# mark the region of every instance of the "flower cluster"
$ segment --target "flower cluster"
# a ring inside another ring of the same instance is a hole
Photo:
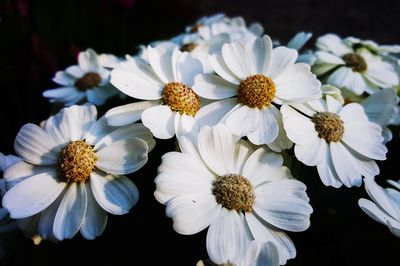
[[[295,245],[286,232],[300,232],[309,229],[312,210],[303,180],[292,168],[295,163],[316,167],[322,185],[335,187],[364,185],[372,200],[360,199],[358,204],[364,212],[379,222],[386,225],[393,234],[400,236],[399,182],[389,181],[396,189],[380,187],[373,178],[379,174],[378,162],[386,159],[387,143],[398,136],[392,134],[391,129],[400,124],[400,113],[398,96],[400,71],[400,46],[379,45],[373,41],[327,34],[317,38],[315,46],[302,51],[312,33],[299,33],[284,46],[263,33],[263,27],[257,23],[247,26],[242,17],[230,18],[222,14],[202,18],[178,36],[139,47],[138,54],[119,57],[109,54],[98,54],[92,49],[80,52],[77,64],[56,73],[53,80],[59,87],[43,91],[43,96],[65,107],[38,125],[26,123],[16,136],[14,145],[16,156],[1,156],[1,167],[4,172],[1,189],[0,233],[18,228],[37,244],[44,240],[57,242],[74,237],[79,232],[86,239],[98,238],[106,228],[108,214],[126,215],[138,200],[139,190],[127,175],[138,170],[146,164],[149,154],[159,141],[176,138],[177,149],[164,154],[155,179],[155,199],[166,206],[166,215],[173,220],[173,228],[178,234],[191,235],[207,229],[205,243],[210,261],[200,261],[199,265],[210,263],[221,265],[282,265],[297,255]],[[131,103],[110,107],[108,98],[126,96]],[[96,106],[108,106],[99,119]]]

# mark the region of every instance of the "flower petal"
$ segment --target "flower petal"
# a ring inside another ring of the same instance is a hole
[[[86,49],[88,50],[79,53],[78,58],[79,67],[85,72],[97,72],[100,66],[99,67],[99,63],[97,59],[98,55],[97,54],[94,50],[90,49]]]
[[[28,123],[24,125],[20,130],[17,135],[14,143],[14,147],[16,154],[24,159],[24,160],[33,164],[44,165],[52,165],[56,163],[58,158],[59,146],[58,148],[57,144],[50,135],[37,125]]]
[[[322,50],[326,51],[331,52],[336,55],[341,57],[345,54],[354,52],[347,46],[346,46],[338,36],[334,34],[325,34],[317,39],[316,44],[317,47]]]
[[[168,203],[166,210],[167,217],[171,217],[173,220],[173,227],[176,232],[185,235],[190,235],[198,233],[209,226],[220,214],[222,207],[215,201],[215,197],[209,193],[207,194],[186,194],[171,199]]]
[[[332,186],[336,188],[338,188],[342,186],[342,182],[341,182],[333,164],[330,147],[331,146],[327,145],[327,149],[322,161],[317,165],[318,174],[319,174],[321,180],[325,186]]]
[[[66,186],[66,182],[59,182],[55,177],[57,176],[55,168],[53,172],[43,173],[30,177],[19,183],[10,189],[5,195],[2,202],[4,207],[8,209],[12,218],[16,219],[31,216],[47,208],[60,194]]]
[[[54,220],[53,232],[55,237],[59,240],[70,239],[78,232],[86,212],[87,206],[87,194],[86,189],[84,183],[72,183],[67,186],[66,192],[60,204],[56,214]]]
[[[272,49],[271,61],[266,74],[268,76],[274,80],[279,77],[282,73],[284,73],[286,69],[294,64],[298,56],[298,54],[296,50],[281,46],[276,48]]]
[[[97,167],[105,172],[120,175],[121,174],[128,174],[138,170],[143,166],[144,166],[148,159],[147,152],[148,154],[148,148],[147,144],[144,140],[137,138],[130,139],[124,139],[115,141],[108,145],[103,146],[98,150],[96,152],[97,157],[96,166]]]
[[[157,75],[163,82],[165,85],[169,82],[175,81],[173,71],[172,54],[170,50],[157,47],[153,48],[149,45],[147,48],[147,53],[149,62]]]
[[[120,106],[109,109],[106,113],[105,116],[109,125],[114,126],[122,126],[130,124],[136,122],[141,119],[142,112],[147,109],[160,103],[157,101],[141,101]]]
[[[203,73],[203,67],[201,62],[197,59],[193,57],[190,53],[184,52],[180,53],[177,59],[176,65],[177,79],[178,82],[181,82],[190,87],[194,84],[194,79],[197,74],[199,74]]]
[[[240,81],[240,78],[235,75],[229,68],[226,64],[221,53],[214,53],[216,54],[209,55],[209,62],[216,73],[225,80],[233,84],[238,85],[239,85]]]
[[[193,90],[200,96],[207,99],[225,99],[237,95],[237,85],[231,83],[214,74],[200,74],[196,76],[194,83]]]
[[[206,105],[203,107],[196,113],[195,118],[196,122],[199,127],[200,128],[206,125],[209,126],[213,126],[217,124],[227,113],[237,105],[237,99],[235,98],[230,98],[228,99],[220,100]]]
[[[242,214],[239,214],[235,211],[230,211],[224,208],[222,208],[219,216],[210,226],[208,230],[206,242],[207,244],[207,251],[210,258],[214,263],[219,264],[227,263],[228,261],[231,263],[238,264],[243,257],[246,250],[249,244],[250,237],[245,226],[244,218]]]
[[[327,146],[328,146],[324,138],[313,138],[312,141],[311,141],[304,145],[295,145],[295,150],[294,148],[296,158],[303,163],[308,166],[315,166],[321,163],[324,159],[325,155],[327,152]]]
[[[7,190],[29,177],[35,175],[48,172],[52,172],[54,168],[54,166],[41,166],[33,165],[24,161],[20,161],[20,162],[15,163],[7,168],[3,176],[6,181],[6,186]]]
[[[275,140],[279,133],[279,129],[278,122],[275,117],[274,112],[276,107],[272,105],[259,111],[259,117],[256,129],[252,132],[247,135],[248,138],[253,144],[258,145],[267,144],[271,143]]]
[[[99,205],[106,211],[112,214],[116,215],[120,215],[128,213],[131,208],[137,203],[139,197],[139,193],[137,188],[134,183],[124,176],[118,176],[118,177],[98,172],[93,172],[90,177],[91,182],[91,188],[94,196]]]
[[[261,114],[261,110],[257,108],[251,108],[245,105],[238,104],[220,120],[225,124],[231,131],[234,135],[240,137],[246,136],[251,133],[256,129],[259,124]]]
[[[246,52],[243,42],[241,40],[237,40],[230,43],[225,43],[222,47],[222,56],[226,65],[230,70],[236,76],[241,80],[243,80],[247,77],[253,74],[249,66],[249,59],[243,56]]]
[[[103,210],[97,202],[92,192],[91,187],[88,183],[86,183],[87,199],[87,209],[81,225],[80,232],[85,239],[91,240],[101,235],[106,227],[108,217],[107,213]]]
[[[172,138],[175,134],[174,124],[175,116],[175,112],[172,111],[169,106],[162,105],[158,105],[149,108],[143,111],[141,118],[143,123],[146,127],[150,129],[150,130],[156,138],[163,139],[167,139]]]

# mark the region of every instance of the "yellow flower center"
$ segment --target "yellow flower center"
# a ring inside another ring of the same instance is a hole
[[[89,178],[95,167],[95,163],[97,158],[92,146],[84,141],[80,140],[78,141],[73,141],[66,145],[61,151],[59,155],[58,162],[58,167],[59,173],[65,182],[69,183],[76,182],[76,183],[87,182]]]
[[[80,91],[85,91],[88,89],[95,87],[99,85],[101,81],[101,77],[98,73],[92,72],[88,72],[90,73],[87,73],[76,81],[74,85]]]
[[[346,54],[341,58],[345,61],[346,65],[346,66],[351,67],[354,72],[365,72],[367,69],[367,64],[363,57],[358,54],[354,53],[350,53]]]
[[[200,108],[200,100],[198,95],[189,87],[182,83],[178,82],[171,82],[166,84],[163,90],[162,100],[162,104],[164,104],[170,107],[172,111],[179,112],[180,114],[184,113],[188,115],[194,116]]]
[[[212,193],[216,196],[216,201],[224,207],[230,210],[235,210],[239,212],[251,212],[253,209],[253,205],[255,201],[255,194],[252,185],[249,180],[242,176],[237,174],[228,174],[221,177],[217,177],[213,184]]]
[[[318,133],[319,137],[324,139],[327,143],[340,141],[342,139],[344,132],[344,124],[338,115],[333,113],[327,112],[320,112],[322,113],[317,113],[313,116],[311,120],[315,125],[315,129]]]
[[[252,108],[256,107],[259,108],[268,107],[271,103],[275,96],[276,88],[274,83],[272,79],[266,76],[260,74],[256,74],[248,77],[240,82],[238,89],[237,98],[238,96],[238,102],[246,105]]]

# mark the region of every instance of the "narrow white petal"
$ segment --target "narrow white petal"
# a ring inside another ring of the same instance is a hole
[[[210,258],[214,263],[219,264],[230,262],[236,264],[238,264],[243,257],[245,251],[249,245],[250,237],[246,231],[244,218],[242,214],[239,214],[235,211],[230,211],[223,208],[220,215],[210,226],[208,230],[206,242],[207,244],[207,251]]]
[[[393,87],[399,84],[399,79],[394,68],[390,63],[378,60],[371,61],[367,62],[368,66],[368,67],[365,74],[366,76],[371,82],[380,87],[385,88]]]
[[[124,176],[118,176],[108,175],[103,173],[97,172],[93,172],[90,177],[90,182],[92,191],[95,198],[98,204],[106,211],[112,214],[116,215],[120,215],[128,213],[131,208],[137,203],[139,196],[139,192],[135,184],[131,180]]]
[[[142,102],[137,102],[115,107],[111,109],[106,112],[105,116],[109,125],[114,126],[122,126],[130,124],[136,122],[141,119],[141,115],[143,111],[160,103],[157,101],[140,101]]]
[[[149,46],[148,45],[147,50],[148,59],[153,69],[157,75],[165,84],[169,82],[175,81],[174,78],[173,70],[172,55],[172,51],[164,49],[163,49],[159,47],[151,48],[153,47]]]
[[[333,67],[337,65],[345,65],[345,63],[342,58],[331,53],[330,53],[323,51],[318,51],[314,54],[317,56],[318,63],[327,64],[332,64],[333,66]]]
[[[348,187],[357,186],[361,186],[362,182],[361,174],[360,174],[352,156],[341,143],[331,142],[330,147],[332,159],[335,170],[343,184]]]
[[[303,145],[310,142],[318,137],[318,133],[316,132],[314,123],[311,122],[309,118],[305,117],[289,106],[281,106],[281,112],[283,116],[283,122],[288,138],[292,141],[297,144]]]
[[[209,126],[213,126],[217,124],[227,113],[237,105],[237,99],[235,98],[228,98],[230,99],[226,99],[218,101],[208,104],[203,107],[196,113],[195,118],[197,124],[200,128],[206,125]]]
[[[76,78],[75,78],[67,73],[68,72],[62,71],[57,71],[55,75],[52,80],[60,85],[66,86],[71,87],[69,86],[74,86],[74,84],[76,80]]]
[[[15,185],[29,177],[35,175],[54,171],[54,166],[41,166],[33,165],[24,161],[20,161],[12,165],[6,169],[3,176],[6,182],[6,186],[7,190],[8,190]]]
[[[348,125],[354,122],[368,122],[368,118],[363,108],[360,104],[356,103],[351,103],[346,105],[341,109],[339,113],[340,117],[345,124]]]
[[[71,183],[67,188],[67,190],[60,204],[56,214],[54,220],[53,232],[55,237],[59,240],[70,239],[78,232],[86,212],[87,206],[87,194],[86,189],[84,183],[76,184],[78,183]]]
[[[148,148],[147,144],[144,140],[137,138],[133,138],[131,139],[124,139],[116,141],[108,145],[102,147],[98,150],[96,152],[97,157],[96,166],[97,167],[105,172],[119,175],[122,174],[128,174],[138,170],[147,162],[148,158],[147,154],[148,152]]]
[[[346,46],[338,36],[334,34],[325,34],[317,39],[316,44],[317,47],[322,50],[330,52],[338,56],[342,56],[345,54],[354,52],[347,46]]]
[[[179,140],[182,136],[190,134],[196,135],[199,132],[199,128],[193,116],[182,113],[184,114],[175,113],[174,129],[176,137]]]
[[[51,204],[44,210],[40,213],[37,215],[40,215],[40,218],[37,229],[35,227],[35,231],[37,230],[41,238],[48,240],[55,241],[59,241],[55,236],[53,232],[53,229],[55,216],[62,200],[65,194],[66,190],[64,190],[52,204]]]
[[[194,79],[196,75],[203,73],[203,67],[201,62],[197,59],[193,57],[190,53],[185,52],[181,53],[180,53],[177,59],[176,65],[177,73],[177,82],[181,82],[190,87],[194,84]]]
[[[235,139],[227,127],[221,124],[219,124],[211,128],[206,126],[202,128],[198,136],[198,146],[200,154],[202,158],[208,167],[217,174],[221,176],[232,172],[233,168],[233,159]]]
[[[276,153],[270,151],[265,147],[263,147],[258,149],[249,157],[244,166],[242,174],[251,181],[253,187],[257,187],[260,184],[264,182],[276,180],[274,174],[277,170],[281,168],[283,163],[283,159],[282,156]]]
[[[70,75],[78,79],[79,78],[80,78],[86,73],[77,65],[71,65],[73,66],[69,66],[65,71]]]
[[[249,66],[249,59],[242,56],[246,53],[244,45],[242,41],[237,40],[231,43],[225,43],[222,47],[222,55],[225,63],[232,73],[240,79],[242,80],[249,76],[253,74]]]
[[[342,186],[342,182],[341,182],[333,164],[331,154],[330,147],[331,146],[327,145],[327,150],[322,161],[317,166],[318,173],[320,177],[321,180],[325,186],[332,186],[336,188],[338,188]]]
[[[45,209],[57,198],[66,186],[66,182],[61,182],[56,179],[56,172],[54,168],[53,172],[39,174],[28,178],[11,188],[5,195],[2,202],[3,206],[8,209],[12,218],[16,219],[31,216]]]
[[[161,98],[164,85],[159,81],[150,75],[145,75],[142,73],[131,72],[125,69],[120,68],[114,69],[111,73],[111,78],[110,82],[113,85],[123,93],[131,97],[144,100],[157,100]]]
[[[387,225],[388,225],[388,222],[396,222],[387,212],[373,202],[369,200],[361,198],[362,199],[359,199],[358,203],[361,209],[369,216],[376,221],[382,224]]]
[[[256,129],[259,124],[261,114],[261,110],[257,108],[251,108],[245,105],[237,104],[235,108],[234,108],[221,119],[221,122],[225,124],[231,131],[235,135],[241,137],[245,136],[251,133]]]
[[[150,129],[150,130],[156,138],[163,139],[167,139],[172,138],[175,134],[174,125],[175,117],[175,113],[168,106],[162,105],[158,105],[149,108],[143,111],[141,118],[143,123],[146,127]]]
[[[269,148],[276,152],[281,152],[282,150],[289,149],[292,147],[293,143],[288,137],[286,130],[284,128],[283,122],[283,118],[281,112],[276,108],[270,108],[270,109],[275,117],[275,119],[277,122],[279,131],[277,136],[274,141],[270,142],[272,143],[267,144]]]
[[[14,144],[14,148],[17,155],[21,157],[26,161],[34,164],[43,165],[52,165],[57,162],[59,149],[56,142],[53,139],[51,135],[38,126],[34,124],[28,124],[24,125],[20,130],[17,135]]]
[[[207,99],[223,99],[231,97],[237,95],[237,85],[231,83],[214,74],[200,74],[196,76],[194,85],[193,90],[200,96]]]
[[[251,59],[252,57],[252,62],[254,62],[254,66],[252,66],[253,70],[253,74],[264,74],[266,73],[271,61],[272,47],[272,42],[269,36],[265,35],[261,38],[255,38],[253,42],[247,41],[250,46],[248,50],[247,49],[248,55]]]
[[[165,214],[173,219],[173,227],[176,232],[185,235],[190,235],[198,233],[209,226],[220,214],[222,206],[218,205],[213,195],[208,193],[209,194],[187,194],[173,198],[168,203]]]
[[[101,235],[106,227],[108,215],[99,205],[93,195],[90,185],[86,182],[87,200],[87,209],[81,225],[80,232],[85,239],[91,240]]]
[[[306,165],[311,166],[315,166],[321,163],[324,159],[325,155],[328,151],[327,150],[327,146],[328,146],[324,138],[313,138],[311,141],[304,145],[295,145],[295,150],[294,148],[296,158],[300,161]]]
[[[309,66],[303,63],[296,63],[298,64],[291,65],[285,68],[285,71],[280,74],[281,75],[274,80],[276,87],[276,97],[279,98],[275,101],[280,101],[287,104],[296,103],[302,103],[317,99],[321,97],[322,93],[320,88],[321,84],[314,74],[311,73]]]
[[[239,85],[240,81],[240,78],[235,75],[229,68],[226,64],[221,53],[214,53],[216,54],[209,55],[209,61],[212,67],[217,74],[225,80],[233,84]]]
[[[264,242],[252,241],[249,248],[247,250],[246,254],[244,258],[239,265],[240,266],[252,265],[257,266],[276,266],[280,265],[279,260],[279,252],[275,244],[271,242]]]
[[[91,49],[86,49],[88,50],[79,53],[78,58],[79,67],[84,71],[87,72],[97,72],[100,66],[99,67],[99,63],[97,59],[98,56],[96,52],[95,51]]]
[[[249,140],[254,144],[259,145],[272,143],[275,140],[279,133],[279,129],[278,122],[275,117],[274,112],[276,107],[272,105],[268,107],[263,109],[258,112],[259,117],[256,129],[252,132],[247,135]]]
[[[296,50],[284,47],[280,47],[274,48],[272,51],[271,59],[269,67],[268,67],[266,75],[273,79],[274,80],[278,77],[283,73],[284,73],[286,69],[294,64],[297,58],[298,54]]]
[[[290,48],[297,50],[300,50],[305,44],[312,36],[312,34],[311,33],[303,32],[299,32],[287,43],[287,47]]]

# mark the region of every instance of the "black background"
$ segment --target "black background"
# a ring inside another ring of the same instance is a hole
[[[167,39],[182,32],[186,25],[192,24],[201,16],[222,12],[230,16],[243,16],[248,23],[260,22],[271,37],[286,43],[297,31],[309,31],[314,33],[311,43],[321,34],[334,32],[344,37],[351,35],[365,39],[372,39],[382,44],[400,44],[399,1],[392,0],[368,1],[321,1],[313,0],[301,1],[279,0],[270,1],[236,0],[201,0],[197,1],[179,0],[130,1],[126,0],[72,0],[58,1],[0,0],[0,151],[6,154],[13,153],[13,141],[20,127],[27,122],[37,123],[46,118],[54,108],[41,95],[42,91],[56,86],[51,80],[55,72],[75,63],[78,51],[93,48],[99,53],[112,53],[116,55],[135,54],[137,45],[161,39]],[[100,263],[116,265],[194,265],[200,259],[207,257],[205,242],[206,231],[190,236],[182,236],[173,231],[171,220],[165,217],[165,207],[157,202],[153,196],[155,186],[153,181],[161,155],[175,148],[173,140],[157,140],[157,146],[149,155],[149,162],[139,171],[129,175],[138,187],[141,195],[138,203],[129,214],[122,216],[110,216],[105,232],[102,236],[93,241],[84,240],[79,234],[72,239],[56,244],[45,242],[35,247],[31,240],[18,235],[0,265],[69,265],[87,263]],[[303,166],[300,170],[300,178],[306,183],[314,212],[311,217],[311,227],[303,233],[289,233],[297,248],[297,257],[287,263],[288,266],[379,265],[384,266],[399,265],[400,239],[392,235],[386,227],[375,222],[364,214],[357,205],[357,199],[367,196],[363,188],[339,189],[324,187],[317,176],[315,169]],[[379,163],[382,172],[377,178],[380,183],[387,178],[398,179],[399,149],[399,130],[395,129],[395,139],[389,143],[388,161]],[[122,103],[111,99],[106,107],[111,107]],[[98,113],[103,114],[106,109],[100,108]]]

